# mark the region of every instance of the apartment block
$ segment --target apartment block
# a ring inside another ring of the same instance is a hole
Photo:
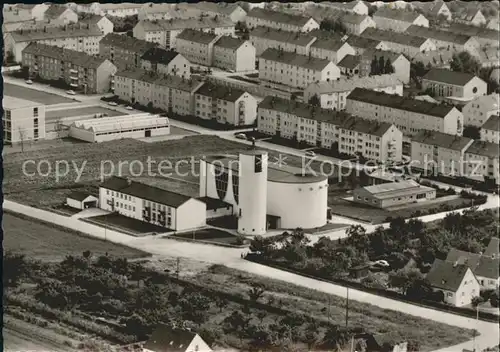
[[[425,27],[429,27],[429,22],[427,18],[418,12],[395,9],[391,9],[384,6],[378,9],[373,15],[373,20],[376,24],[376,28],[383,30],[387,30],[395,32],[403,32],[407,30],[411,25],[416,25]]]
[[[485,25],[487,22],[486,18],[483,14],[480,9],[476,8],[469,8],[468,10],[464,12],[462,16],[457,18],[457,21],[462,22],[469,25],[478,26]]]
[[[206,120],[215,120],[220,123],[224,124],[228,124],[236,126],[247,126],[255,123],[257,114],[257,102],[255,98],[247,92],[239,89],[209,83],[205,83],[195,91],[194,95],[195,105],[194,115],[199,118]]]
[[[213,51],[215,42],[219,40],[220,36],[214,34],[196,30],[186,29],[177,36],[176,43],[176,50],[185,57],[192,63],[207,66],[213,66]]]
[[[263,26],[287,31],[306,32],[319,28],[319,23],[311,17],[304,16],[285,13],[284,12],[265,9],[257,7],[253,7],[247,14],[245,21],[248,28],[254,28],[259,26]]]
[[[268,49],[259,57],[259,78],[262,80],[285,85],[291,87],[303,89],[312,83],[316,82],[337,80],[340,76],[340,69],[334,63],[329,60],[315,58],[315,57],[297,54],[274,49]]]
[[[485,28],[484,26],[475,26],[470,24],[458,23],[452,23],[448,26],[443,27],[440,29],[456,33],[471,36],[482,46],[497,48],[499,47],[498,30]]]
[[[256,50],[256,55],[259,56],[265,51],[270,48],[275,49],[281,49],[288,52],[294,52],[303,55],[308,55],[310,51],[310,47],[317,38],[313,35],[308,33],[295,32],[276,29],[262,26],[259,26],[252,29],[249,34],[249,39]]]
[[[184,78],[189,79],[191,75],[191,64],[184,56],[173,50],[168,50],[158,47],[153,47],[148,50],[141,56],[139,65],[142,69],[155,72],[159,74],[176,75]]]
[[[464,106],[462,110],[464,117],[464,121],[465,125],[471,125],[475,126],[480,127],[487,121],[490,116],[500,114],[500,95],[497,93],[488,95],[480,96],[470,101]]]
[[[350,13],[346,11],[337,11],[337,12],[328,17],[332,20],[337,21],[343,24],[346,30],[347,34],[359,35],[368,28],[375,28],[376,24],[374,20],[370,16],[366,15],[361,15],[354,13]]]
[[[84,17],[79,19],[78,23],[82,25],[85,25],[96,26],[100,29],[104,36],[110,33],[113,33],[114,29],[114,24],[105,16],[96,15],[90,14],[86,14]]]
[[[319,38],[315,41],[314,41],[310,47],[310,55],[315,58],[323,59],[328,60],[334,63],[334,64],[338,64],[346,55],[355,55],[355,50],[347,43],[343,41],[333,38],[331,39]]]
[[[460,98],[468,101],[487,94],[487,83],[478,77],[472,74],[459,72],[443,69],[431,69],[422,79],[422,89],[425,91],[429,89],[435,96]]]
[[[438,0],[440,1],[424,2],[415,2],[411,3],[412,8],[419,10],[428,18],[434,18],[443,17],[449,21],[452,19],[452,14],[448,7],[444,1]]]
[[[143,4],[139,3],[97,3],[98,7],[98,14],[103,15],[107,15],[117,17],[126,17],[131,16],[138,15],[139,11]]]
[[[426,130],[444,133],[452,135],[462,135],[463,131],[463,115],[456,107],[449,105],[436,104],[429,102],[371,90],[363,88],[355,88],[347,98],[346,111],[354,115],[377,121],[391,123],[395,125],[407,136],[411,136],[416,134],[422,130]]]
[[[229,71],[240,72],[251,71],[255,70],[256,56],[256,50],[250,41],[248,41],[228,36],[222,36],[215,42],[213,49],[213,66]]]
[[[157,46],[157,44],[134,38],[123,34],[109,33],[100,40],[99,45],[99,55],[108,59],[116,66],[122,69],[136,67],[140,65],[140,57],[149,50]]]
[[[388,45],[383,42],[384,41],[354,35],[350,35],[346,41],[355,51],[355,55],[359,55],[363,54],[366,50],[389,50]]]
[[[12,144],[23,143],[30,141],[36,141],[45,138],[45,106],[39,103],[34,102],[9,96],[4,96],[3,103],[4,114],[2,116],[3,138],[4,143]]]
[[[481,141],[492,143],[500,144],[500,115],[491,115],[488,119],[481,127],[480,133],[480,137]]]
[[[434,28],[429,28],[413,25],[407,29],[405,33],[413,36],[432,39],[438,49],[452,50],[460,52],[463,51],[467,51],[472,55],[476,55],[480,45],[478,41],[471,36],[455,33]]]
[[[232,22],[236,23],[245,19],[247,12],[238,5],[233,3],[226,3],[218,2],[220,3],[212,2],[198,2],[188,4],[188,6],[193,7],[201,11],[210,15],[219,15],[228,17]]]
[[[80,52],[59,47],[36,43],[32,43],[23,50],[22,61],[22,66],[28,68],[31,77],[38,77],[48,80],[61,80],[65,82],[75,90],[81,91],[85,94],[93,94],[106,93],[110,91],[112,84],[113,76],[117,70],[116,66],[106,59],[101,57],[93,56]]]
[[[465,163],[464,168],[464,176],[471,179],[481,182],[489,182],[499,186],[500,182],[500,176],[499,163],[500,151],[498,143],[494,143],[476,140],[466,149],[464,156]]]
[[[388,50],[405,54],[411,58],[419,53],[437,50],[436,45],[430,38],[423,38],[400,32],[394,32],[390,30],[383,30],[372,28],[367,28],[360,36],[373,40],[377,40],[384,43],[385,49],[379,48],[382,50]]]

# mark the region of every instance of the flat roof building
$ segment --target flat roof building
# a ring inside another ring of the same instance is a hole
[[[45,139],[45,105],[31,101],[8,96],[3,96],[3,104],[4,114],[2,115],[3,137],[4,143],[12,144],[23,143],[30,141],[36,141],[41,139]]]

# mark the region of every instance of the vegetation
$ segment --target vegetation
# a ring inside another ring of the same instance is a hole
[[[475,126],[471,125],[467,125],[464,127],[463,136],[466,137],[471,138],[477,140],[481,139],[480,138],[480,127]]]
[[[344,24],[339,20],[334,20],[326,18],[321,21],[320,25],[320,29],[323,30],[338,33],[343,35],[347,33],[347,30]]]
[[[316,106],[320,106],[320,99],[318,95],[316,94],[312,96],[311,96],[308,102],[311,105]]]
[[[384,56],[380,56],[378,59],[375,55],[371,63],[371,68],[370,75],[376,75],[389,74],[394,73],[394,68],[391,63],[390,59],[384,60]]]
[[[450,63],[450,67],[452,71],[468,73],[472,73],[473,74],[478,75],[481,67],[481,63],[468,52],[463,51],[456,54],[453,54],[452,59]]]

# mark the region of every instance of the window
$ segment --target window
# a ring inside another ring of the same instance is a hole
[[[38,107],[34,108],[33,109],[33,115],[34,117],[38,117]]]
[[[452,293],[448,292],[447,295],[447,297],[451,297],[454,295]]]

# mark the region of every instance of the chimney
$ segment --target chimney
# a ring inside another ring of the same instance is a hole
[[[127,179],[127,184],[130,186],[132,184],[132,180],[128,178]]]

